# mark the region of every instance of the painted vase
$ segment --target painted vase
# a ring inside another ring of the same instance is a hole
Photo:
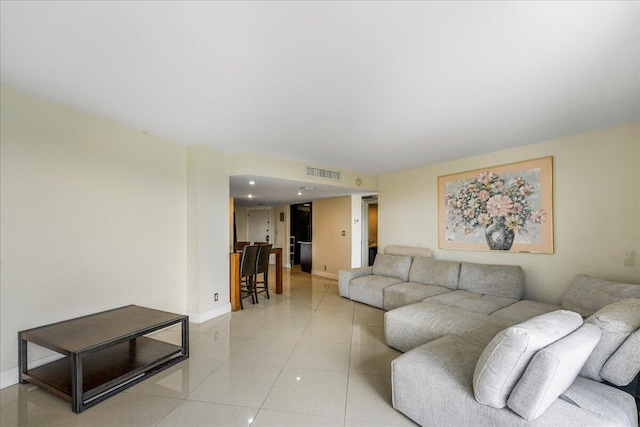
[[[495,217],[492,224],[488,225],[485,231],[486,240],[488,245],[491,250],[502,250],[509,251],[514,241],[515,233],[512,229],[508,228],[504,217]]]

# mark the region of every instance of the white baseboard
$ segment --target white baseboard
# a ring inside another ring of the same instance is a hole
[[[10,369],[0,372],[0,390],[10,386],[14,385],[18,383],[19,370],[18,366]],[[64,357],[63,355],[59,354],[54,354],[44,358],[33,361],[28,363],[28,369],[35,368],[60,359]]]
[[[329,273],[325,271],[317,270],[313,270],[312,268],[311,274],[336,280],[338,280],[338,275],[333,273]]]
[[[231,304],[229,303],[211,310],[205,312],[199,313],[185,312],[189,317],[189,321],[193,323],[202,323],[212,319],[231,312]]]
[[[189,315],[189,321],[195,323],[202,323],[206,321],[225,314],[231,312],[231,304],[229,303],[203,313],[184,313]],[[19,368],[15,367],[10,369],[0,372],[0,389],[2,389],[17,384],[18,380]],[[28,363],[28,368],[31,369],[54,361],[63,358],[64,356],[60,354],[54,354],[38,360],[36,360]]]

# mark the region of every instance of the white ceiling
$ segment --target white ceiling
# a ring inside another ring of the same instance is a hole
[[[354,190],[350,188],[321,184],[280,179],[260,176],[241,175],[230,177],[230,193],[235,199],[235,205],[244,206],[273,206],[302,203],[326,198],[357,194],[365,196],[372,195],[371,191]],[[249,184],[250,180],[255,184]],[[247,196],[251,194],[251,199]]]
[[[386,173],[640,120],[640,2],[634,2],[194,2],[0,2],[0,69],[2,83],[123,123],[164,138],[187,144],[206,144],[224,152],[254,151],[333,167],[377,174]]]

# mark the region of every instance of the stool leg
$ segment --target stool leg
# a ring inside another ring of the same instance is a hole
[[[258,283],[257,277],[257,273],[254,277],[254,284],[253,291],[256,301],[256,303],[259,303],[257,287],[257,281]]]
[[[255,298],[256,294],[255,293],[255,289],[256,285],[255,280],[255,276],[250,276],[249,281],[250,279],[251,285],[248,291],[251,293],[252,303],[255,304],[257,303],[257,298]]]

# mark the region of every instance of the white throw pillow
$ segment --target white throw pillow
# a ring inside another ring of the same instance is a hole
[[[584,364],[600,339],[601,335],[600,329],[590,324],[584,324],[578,330],[540,350],[534,355],[525,372],[514,388],[507,402],[509,408],[528,421],[536,418],[543,414],[554,401],[573,383]]]
[[[504,330],[494,337],[484,350],[479,359],[475,369],[473,381],[474,394],[477,401],[482,404],[497,408],[502,408],[506,406],[509,395],[535,353],[542,348],[573,332],[583,324],[583,318],[577,313],[564,310],[560,310],[541,315]]]

